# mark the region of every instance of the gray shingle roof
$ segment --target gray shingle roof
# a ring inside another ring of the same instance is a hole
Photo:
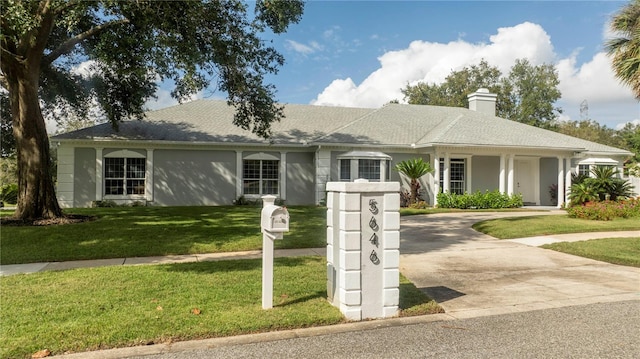
[[[285,106],[285,117],[281,122],[272,124],[272,143],[284,145],[315,144],[358,144],[375,146],[424,147],[435,145],[546,148],[587,151],[617,155],[629,155],[627,151],[583,140],[463,108],[433,106],[390,104],[378,109],[349,108],[290,104]],[[126,121],[121,123],[117,133],[108,123],[56,136],[55,140],[105,140],[109,139],[184,142],[251,144],[266,143],[262,139],[232,124],[235,109],[227,105],[225,101],[213,100],[198,100],[191,102],[147,113],[143,121]]]

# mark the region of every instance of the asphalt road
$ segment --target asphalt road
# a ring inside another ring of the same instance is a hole
[[[430,358],[640,358],[640,300],[623,302],[602,303],[482,317],[349,332],[302,338],[219,347],[211,349],[187,351],[140,357],[145,359],[258,358]]]

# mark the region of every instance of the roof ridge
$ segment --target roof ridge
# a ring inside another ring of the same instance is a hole
[[[459,114],[456,118],[451,121],[450,122],[440,133],[435,136],[431,142],[438,142],[439,139],[445,134],[464,116],[463,114]],[[422,137],[418,143],[425,138],[426,138],[429,133],[427,133]],[[438,125],[438,126],[443,123],[445,120],[444,118]]]
[[[311,141],[315,142],[334,134],[339,131],[346,128],[375,113],[379,111],[382,108],[379,108],[375,109],[369,109],[370,111],[363,115],[336,129],[331,132],[329,132]],[[366,109],[368,108],[363,108]]]

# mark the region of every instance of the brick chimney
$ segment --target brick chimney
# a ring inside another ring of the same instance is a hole
[[[496,115],[496,102],[497,94],[490,93],[488,89],[484,88],[480,88],[474,93],[468,95],[469,109],[475,111],[487,114],[494,116]]]

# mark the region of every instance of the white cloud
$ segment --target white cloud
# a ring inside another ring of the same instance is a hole
[[[534,64],[554,61],[554,53],[549,36],[539,25],[526,22],[512,27],[498,29],[498,33],[489,37],[490,43],[473,44],[462,40],[453,41],[445,44],[418,40],[411,43],[407,49],[388,52],[379,57],[380,68],[369,75],[361,84],[357,85],[349,78],[335,80],[320,93],[312,104],[363,107],[377,107],[395,99],[402,100],[403,95],[400,90],[408,84],[414,84],[420,81],[432,83],[441,83],[450,72],[475,63],[476,65],[482,58],[506,73],[517,59],[527,58]]]
[[[565,110],[559,119],[565,121],[580,119],[580,104],[586,99],[589,106],[589,118],[611,127],[622,126],[626,123],[640,118],[640,105],[635,99],[630,89],[622,85],[613,74],[609,57],[603,52],[596,53],[591,59],[581,64],[577,61],[579,49],[567,58],[559,59],[554,50],[550,37],[540,25],[527,22],[511,27],[499,28],[496,34],[490,35],[488,43],[471,43],[461,39],[447,43],[430,42],[418,40],[414,41],[405,49],[387,52],[378,58],[380,66],[359,84],[354,83],[351,78],[333,80],[311,103],[318,105],[326,105],[360,107],[379,107],[392,100],[404,100],[401,91],[408,84],[414,85],[419,82],[441,83],[450,72],[477,63],[482,59],[497,67],[506,75],[517,59],[526,58],[533,64],[552,63],[556,65],[560,82],[559,87],[562,97],[557,104]]]
[[[98,71],[97,65],[97,61],[93,60],[90,60],[82,62],[81,63],[70,71],[73,73],[79,75],[85,78],[87,78]]]
[[[640,119],[637,119],[630,121],[626,123],[622,123],[617,125],[615,128],[617,130],[619,130],[625,127],[626,124],[629,123],[635,126],[640,126]]]
[[[586,100],[593,103],[600,102],[608,102],[626,99],[633,96],[630,88],[622,86],[619,81],[615,76],[611,67],[611,62],[609,57],[603,52],[599,52],[589,61],[578,66],[576,59],[577,54],[573,54],[569,58],[563,59],[557,62],[556,67],[560,81],[559,88],[563,95],[563,99],[569,102],[576,103]]]
[[[291,40],[286,40],[286,47],[296,52],[304,55],[308,55],[322,50],[323,48],[318,42],[312,41],[307,45]]]

